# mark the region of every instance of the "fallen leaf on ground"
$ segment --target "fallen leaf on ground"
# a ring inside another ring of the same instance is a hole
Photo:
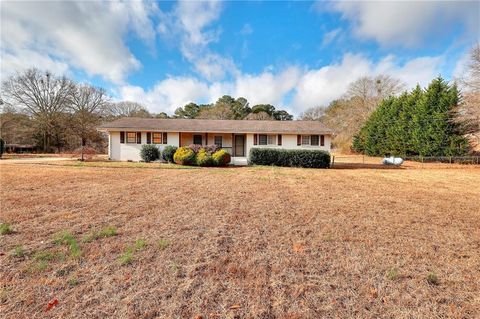
[[[298,253],[302,253],[305,249],[305,246],[303,244],[299,243],[293,245],[293,251]]]
[[[55,298],[51,300],[47,305],[46,311],[48,311],[55,307],[59,303],[57,298]]]

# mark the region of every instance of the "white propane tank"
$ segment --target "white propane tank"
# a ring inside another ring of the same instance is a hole
[[[403,161],[403,159],[402,158],[390,156],[391,157],[387,157],[383,158],[382,163],[382,164],[387,165],[393,165],[398,166],[402,165]]]

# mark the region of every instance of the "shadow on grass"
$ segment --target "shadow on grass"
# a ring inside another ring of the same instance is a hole
[[[334,163],[334,165],[330,168],[333,169],[383,169],[392,170],[405,169],[404,167],[391,165],[376,164],[358,163]]]

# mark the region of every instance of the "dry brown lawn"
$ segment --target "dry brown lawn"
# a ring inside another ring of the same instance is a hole
[[[263,167],[192,169],[180,169],[152,164],[87,163],[61,162],[38,164],[25,163],[11,164],[0,162],[1,181],[1,222],[9,223],[14,232],[0,236],[0,317],[9,318],[397,318],[480,318],[480,168],[472,166],[455,167],[406,165],[404,169],[341,169],[319,170]],[[54,238],[61,231],[68,231],[76,238],[81,254],[75,258],[67,245],[55,245]],[[100,231],[108,226],[116,227],[117,236],[92,238],[87,242],[81,241],[84,236]],[[59,301],[47,311],[47,304]]]

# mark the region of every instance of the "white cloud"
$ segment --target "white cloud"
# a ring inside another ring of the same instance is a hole
[[[129,50],[124,41],[124,37],[130,30],[153,48],[155,37],[155,30],[151,21],[151,15],[155,13],[157,9],[155,4],[135,1],[115,2],[97,2],[91,1],[75,2],[71,1],[59,2],[10,2],[2,2],[1,22],[2,34],[2,46],[0,52],[2,59],[1,71],[3,77],[21,69],[31,67],[50,68],[54,71],[66,71],[66,65],[82,70],[91,76],[99,75],[108,80],[117,83],[121,83],[129,72],[139,69],[141,64]]]
[[[183,106],[190,102],[196,102],[208,100],[210,99],[209,93],[210,89],[207,84],[198,80],[198,79],[186,77],[172,77],[159,82],[150,90],[146,92],[143,88],[136,86],[124,86],[120,88],[120,94],[121,100],[125,100],[134,101],[146,106],[150,111],[157,112],[165,112],[172,114],[177,107]]]
[[[271,104],[281,108],[283,102],[284,96],[295,88],[301,76],[301,70],[297,67],[291,66],[278,73],[273,73],[269,71],[266,71],[257,75],[242,75],[237,78],[234,83],[234,96],[238,97],[242,96],[248,99],[251,105],[260,104]]]
[[[296,88],[296,92],[292,104],[292,110],[297,114],[310,107],[320,105],[326,105],[331,101],[341,97],[346,91],[350,83],[362,76],[371,76],[381,74],[386,74],[404,81],[410,89],[418,84],[425,86],[435,77],[439,75],[443,61],[442,56],[434,57],[421,57],[410,60],[405,63],[400,63],[394,56],[390,55],[376,63],[359,54],[345,54],[341,62],[314,70],[307,71],[301,78]]]
[[[394,56],[390,55],[377,62],[371,60],[359,54],[346,53],[339,62],[316,69],[305,69],[294,65],[277,72],[268,69],[258,74],[238,74],[232,81],[222,81],[210,82],[193,77],[171,77],[159,82],[150,90],[146,91],[139,87],[125,86],[120,91],[120,98],[124,100],[132,100],[145,104],[152,112],[165,112],[172,114],[177,107],[181,107],[190,102],[201,103],[211,103],[223,95],[227,94],[236,97],[244,97],[248,99],[251,105],[267,103],[286,109],[296,115],[313,106],[326,105],[331,101],[341,97],[346,91],[349,83],[362,76],[382,74],[387,74],[406,82],[408,87],[413,87],[418,83],[425,87],[439,73],[444,62],[443,57],[420,57],[402,63]],[[291,100],[286,98],[291,96]]]
[[[323,35],[322,47],[325,47],[331,43],[340,35],[341,31],[341,29],[339,28],[337,28],[325,33],[324,37]]]
[[[221,29],[211,25],[219,19],[222,7],[222,3],[218,1],[179,1],[177,5],[171,13],[163,14],[163,18],[158,27],[158,31],[165,38],[178,45],[182,54],[186,60],[193,64],[194,70],[209,81],[217,81],[222,79],[229,75],[235,75],[239,72],[232,58],[223,56],[210,50],[209,45],[219,40]]]
[[[461,26],[466,26],[466,37],[478,36],[480,28],[480,2],[476,1],[418,1],[414,2],[408,1],[335,1],[331,6],[333,10],[342,13],[343,17],[352,22],[352,30],[355,35],[362,38],[373,39],[382,44],[387,45],[398,44],[410,47],[416,46],[427,41],[431,42],[440,39],[445,34]],[[324,3],[318,2],[317,7],[321,7]]]
[[[239,32],[240,35],[249,35],[253,33],[253,29],[249,23],[245,23],[242,28]]]

